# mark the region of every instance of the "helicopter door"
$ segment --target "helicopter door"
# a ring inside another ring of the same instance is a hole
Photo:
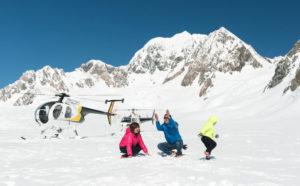
[[[64,119],[69,121],[71,120],[72,122],[74,117],[75,118],[80,112],[79,108],[82,108],[77,105],[77,106],[70,105],[66,105],[64,109],[63,109],[65,114],[64,115]]]
[[[76,107],[62,103],[56,103],[50,110],[50,115],[49,113],[50,119],[55,120],[68,121],[73,118],[77,116],[75,115],[78,115],[78,109]]]
[[[53,117],[56,121],[60,116],[61,114],[63,109],[62,105],[58,104],[60,105],[56,105],[53,110]]]
[[[72,118],[72,110],[70,106],[67,106],[66,109],[65,114],[65,118],[68,119]]]

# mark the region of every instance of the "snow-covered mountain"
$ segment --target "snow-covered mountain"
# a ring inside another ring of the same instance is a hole
[[[282,83],[284,88],[283,93],[285,93],[288,91],[294,91],[299,87],[300,83],[300,39],[295,45],[294,47],[286,56],[277,58],[274,60],[276,64],[275,74],[274,75],[268,85],[267,88],[272,88]]]
[[[107,64],[99,60],[90,60],[85,64],[71,72],[65,72],[61,69],[54,69],[48,66],[36,71],[28,71],[23,74],[20,79],[0,90],[0,101],[8,104],[19,105],[27,105],[33,102],[36,93],[41,93],[46,91],[67,92],[72,92],[78,89],[88,89],[97,86],[103,86],[107,87],[118,88],[130,86],[137,81],[141,81],[145,84],[155,85],[160,84],[168,84],[176,79],[176,86],[181,87],[185,87],[196,85],[199,89],[198,94],[201,98],[205,98],[209,97],[209,92],[211,88],[215,86],[215,81],[218,74],[230,74],[237,73],[242,74],[245,67],[252,69],[269,69],[273,66],[277,65],[274,76],[267,87],[271,89],[280,83],[284,77],[292,73],[293,78],[290,78],[289,82],[284,91],[291,90],[295,90],[299,85],[299,41],[295,46],[295,48],[284,57],[269,60],[261,56],[249,45],[245,43],[225,28],[223,27],[207,35],[197,34],[191,34],[185,31],[170,38],[155,38],[149,41],[143,48],[136,52],[127,66],[115,67]],[[21,95],[17,93],[30,93]]]
[[[14,98],[14,105],[27,105],[32,103],[34,99],[36,93],[41,93],[47,87],[52,90],[60,92],[68,92],[71,86],[65,73],[62,69],[54,69],[49,66],[46,66],[40,70],[36,72],[32,71],[26,71],[21,77],[21,78],[14,83],[5,87],[5,88],[1,90],[0,97],[1,101],[4,102],[8,101]],[[35,93],[33,94],[25,94],[23,95],[18,93]]]
[[[176,35],[171,38],[156,38],[147,43],[144,47],[135,54],[128,66],[128,71],[135,73],[153,73],[157,70],[162,71],[166,71],[166,77],[162,83],[165,83],[176,78],[181,75],[181,86],[188,86],[193,84],[196,80],[200,87],[199,95],[202,96],[206,94],[209,88],[213,86],[213,81],[215,78],[215,72],[231,73],[235,71],[241,71],[244,66],[249,65],[255,68],[260,68],[269,62],[256,53],[253,48],[242,41],[237,37],[222,26],[220,29],[215,31],[208,35],[190,34],[187,31]]]

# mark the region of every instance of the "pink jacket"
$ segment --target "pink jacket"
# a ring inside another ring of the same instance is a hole
[[[130,127],[129,126],[126,130],[126,132],[121,141],[119,146],[122,147],[126,146],[128,155],[132,155],[132,146],[136,146],[138,143],[142,149],[146,154],[148,151],[144,143],[140,134],[135,135],[135,134],[130,131]]]

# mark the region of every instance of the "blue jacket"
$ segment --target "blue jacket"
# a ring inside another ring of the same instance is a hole
[[[169,124],[165,124],[165,123],[161,125],[159,121],[156,122],[156,126],[158,131],[163,131],[167,142],[171,144],[173,144],[177,141],[183,142],[183,141],[179,133],[178,127],[178,123],[176,122],[170,117],[169,120]]]

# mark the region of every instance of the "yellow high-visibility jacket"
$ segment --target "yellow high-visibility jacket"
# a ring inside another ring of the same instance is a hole
[[[213,138],[217,135],[214,132],[214,123],[218,122],[218,120],[217,116],[213,115],[211,116],[210,116],[207,122],[204,126],[200,131],[200,133],[204,136],[211,137],[209,138]]]

